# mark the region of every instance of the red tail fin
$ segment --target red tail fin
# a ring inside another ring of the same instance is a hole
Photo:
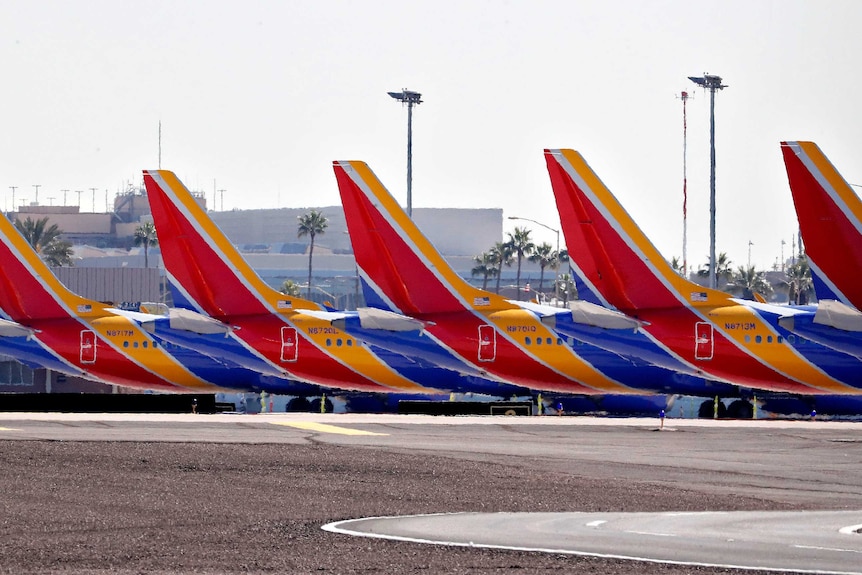
[[[646,308],[669,308],[690,305],[714,305],[728,300],[728,294],[702,287],[679,276],[670,266],[588,165],[581,155],[572,150],[545,150],[545,156],[572,264],[592,289],[603,296],[609,304],[627,313]]]
[[[53,319],[79,316],[86,317],[98,317],[106,313],[102,311],[105,306],[96,301],[83,298],[72,293],[58,280],[25,239],[5,216],[0,215],[0,299],[0,307],[15,321],[24,322],[35,319]]]
[[[284,300],[284,296],[266,284],[253,270],[218,227],[214,224],[184,185],[172,172],[164,170],[144,171],[144,179],[167,271],[186,291],[195,304],[211,316],[221,318],[230,316],[264,314],[273,311],[274,302]],[[290,298],[292,309],[318,309],[316,305],[299,298]]]
[[[858,280],[862,265],[862,202],[816,144],[809,142],[782,142],[781,146],[793,198],[805,247],[819,299],[835,299],[862,309],[862,283]]]
[[[442,313],[474,308],[515,309],[503,298],[471,286],[457,274],[415,225],[364,162],[344,161],[333,164],[358,265],[380,291],[382,298],[406,315],[420,315],[428,313]]]

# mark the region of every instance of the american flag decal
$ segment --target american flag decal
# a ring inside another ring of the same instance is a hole
[[[88,313],[92,311],[92,306],[88,304],[82,304],[77,306],[77,312],[80,313]]]
[[[475,297],[473,301],[473,305],[476,306],[490,306],[490,298],[488,297]]]
[[[707,293],[705,292],[692,292],[690,297],[691,301],[696,302],[703,302],[707,301]]]
[[[279,300],[277,303],[277,308],[280,309],[292,309],[292,301],[290,300]]]

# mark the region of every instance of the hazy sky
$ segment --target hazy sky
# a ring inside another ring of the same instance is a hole
[[[810,139],[818,143],[850,182],[862,184],[862,117],[856,69],[862,49],[862,2],[852,1],[480,1],[285,1],[281,2],[173,1],[30,1],[0,0],[0,68],[3,74],[0,191],[4,209],[11,207],[11,186],[17,186],[16,204],[33,201],[38,183],[40,204],[60,203],[77,204],[82,189],[82,210],[93,210],[91,187],[97,189],[96,210],[104,211],[106,189],[111,197],[158,162],[158,124],[162,121],[162,168],[174,170],[192,188],[206,192],[211,203],[216,189],[224,189],[224,208],[298,207],[340,204],[331,161],[364,159],[402,203],[406,197],[406,110],[385,94],[405,88],[421,92],[425,102],[414,110],[413,196],[416,207],[500,207],[506,216],[521,216],[560,227],[541,150],[547,146],[579,149],[667,258],[682,255],[682,89],[694,94],[688,105],[689,263],[697,268],[708,256],[709,96],[686,79],[689,75],[718,74],[729,87],[716,95],[717,221],[718,251],[726,251],[735,265],[746,264],[750,240],[752,263],[762,268],[777,262],[784,238],[788,257],[796,225],[779,146],[781,139]],[[555,243],[554,233],[528,223],[536,240]]]

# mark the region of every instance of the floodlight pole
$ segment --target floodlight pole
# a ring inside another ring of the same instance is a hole
[[[387,92],[394,99],[399,100],[402,104],[406,104],[408,109],[407,155],[407,211],[408,217],[412,218],[412,110],[414,106],[422,103],[421,97],[420,93],[405,89],[400,92]]]
[[[688,77],[691,81],[710,92],[710,273],[709,278],[710,288],[716,289],[717,285],[715,244],[715,225],[716,209],[715,186],[715,169],[716,165],[715,152],[715,121],[714,112],[715,92],[728,86],[722,84],[722,78],[714,75],[705,74],[701,77]]]

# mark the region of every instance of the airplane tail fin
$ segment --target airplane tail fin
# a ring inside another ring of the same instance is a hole
[[[697,285],[680,276],[665,260],[578,152],[565,149],[545,150],[545,157],[574,273],[581,278],[588,290],[601,296],[603,303],[629,313],[644,308],[670,308],[683,306],[717,305],[730,299],[729,294]]]
[[[39,255],[5,215],[0,215],[0,277],[0,307],[15,321],[25,323],[29,320],[44,319],[57,319],[67,317],[83,317],[94,318],[110,314],[104,310],[107,306],[99,302],[78,296],[66,288],[54,275]]]
[[[284,296],[265,283],[249,265],[224,234],[206,214],[203,208],[173,172],[165,170],[145,170],[144,180],[167,272],[174,282],[182,286],[180,305],[197,309],[215,317],[220,317],[278,312],[285,306],[295,309],[318,309],[317,305],[300,298]]]
[[[862,202],[849,185],[815,143],[802,141],[788,141],[780,143],[789,183],[818,299],[834,299],[862,310],[862,282],[858,281],[859,270],[862,270]]]
[[[376,293],[376,297],[366,298],[369,305],[385,305],[388,309],[409,315],[452,312],[467,309],[515,309],[513,305],[500,296],[471,286],[457,274],[421,232],[366,164],[358,161],[335,161],[333,165],[341,196],[351,240],[360,272]]]

